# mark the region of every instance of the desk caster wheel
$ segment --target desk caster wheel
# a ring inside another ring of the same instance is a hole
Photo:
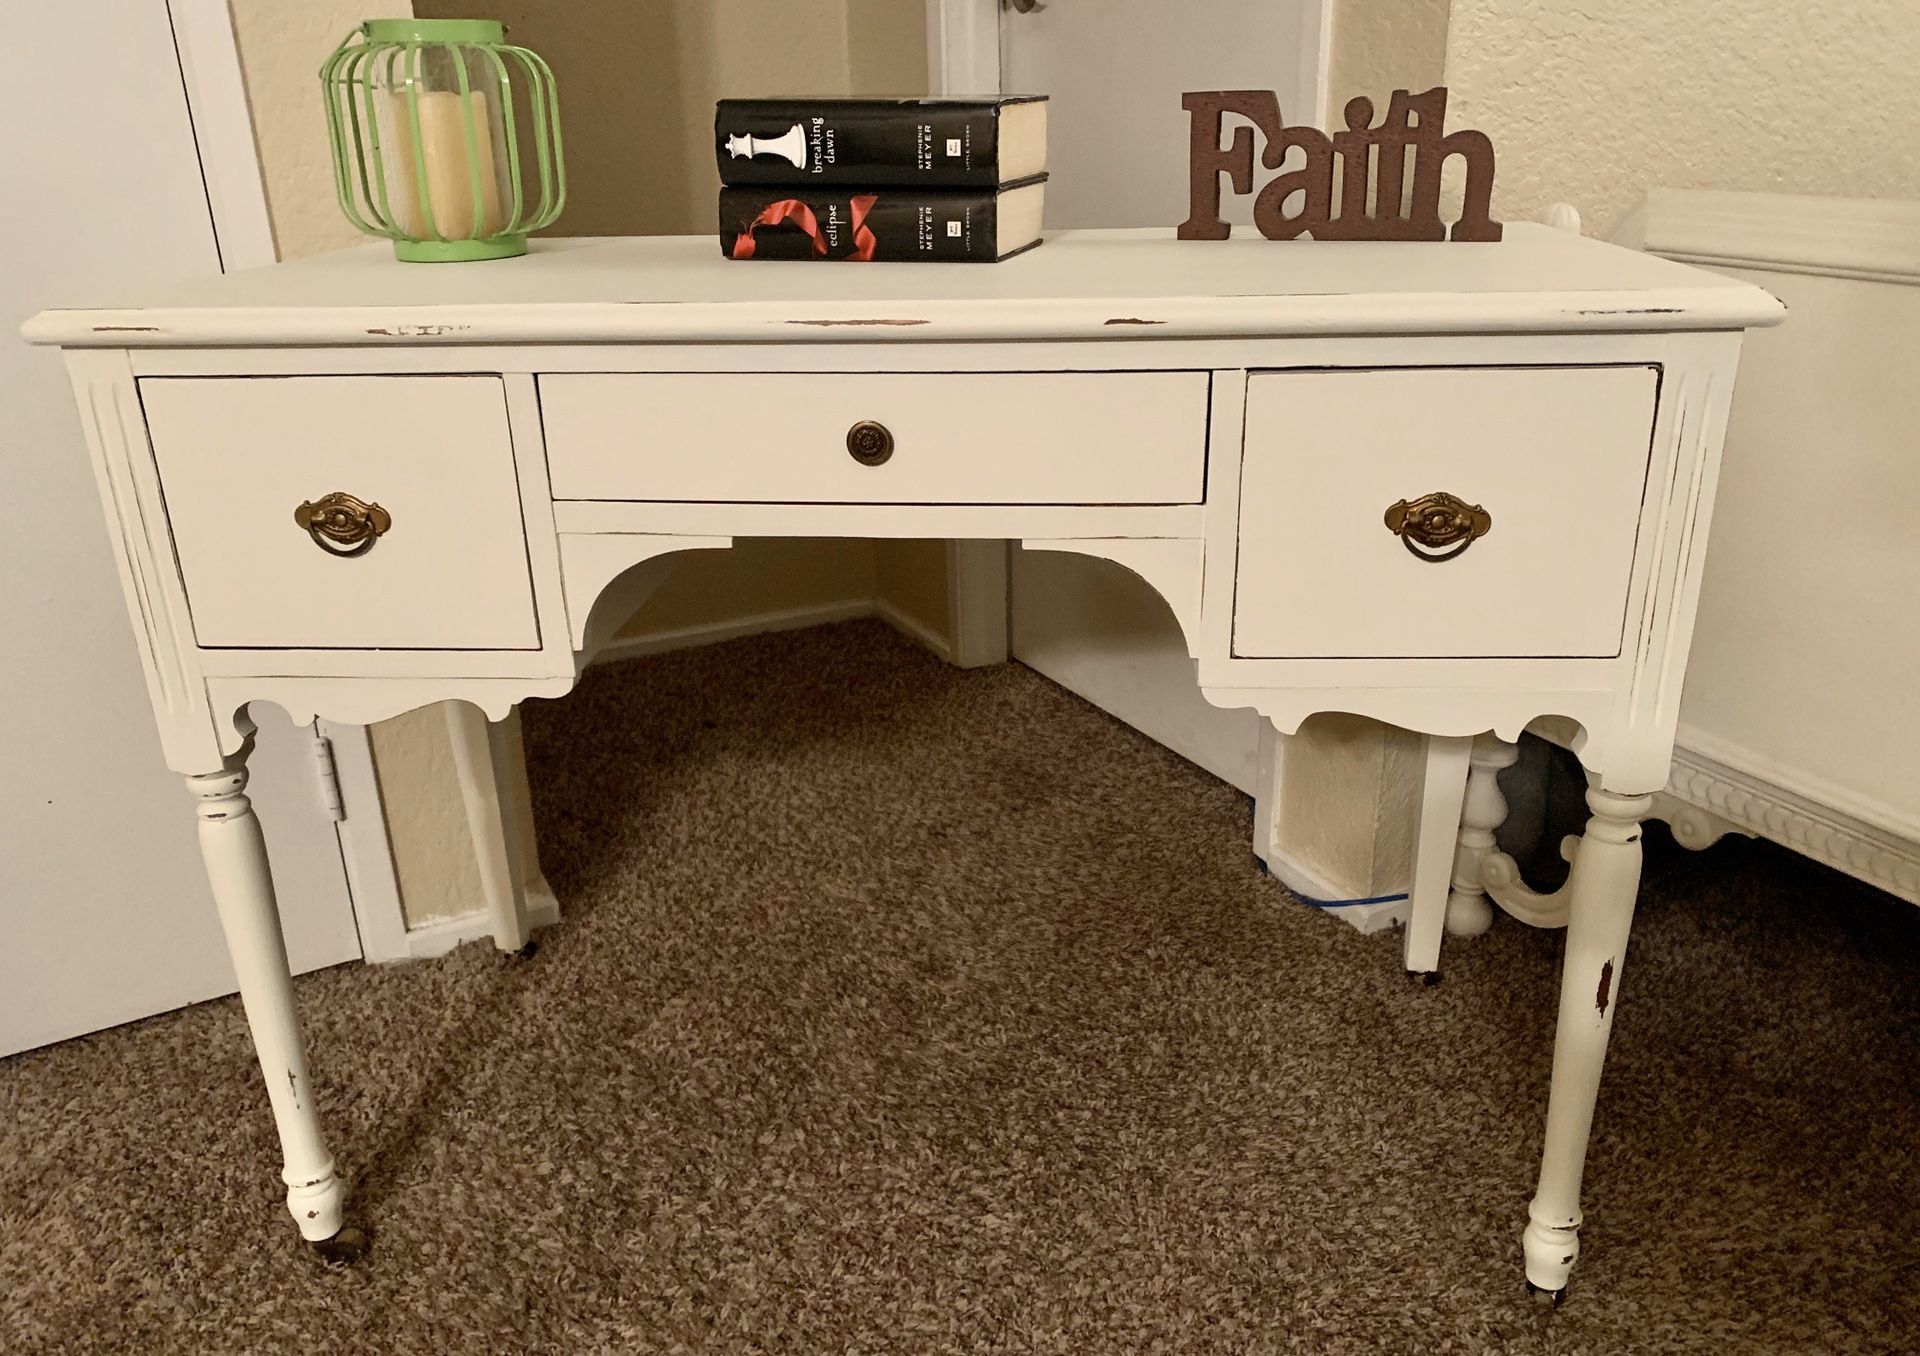
[[[1442,977],[1439,971],[1406,971],[1407,975],[1410,981],[1422,987],[1429,988],[1437,987],[1441,983]]]
[[[353,1265],[364,1259],[370,1251],[370,1240],[365,1231],[353,1226],[344,1226],[339,1232],[327,1239],[313,1241],[310,1246],[323,1263],[330,1267],[345,1267]]]
[[[530,939],[522,947],[515,951],[505,953],[505,958],[511,963],[526,962],[531,960],[536,956],[538,949],[538,941]]]
[[[1529,1279],[1525,1286],[1530,1297],[1536,1304],[1549,1305],[1556,1309],[1562,1305],[1567,1293],[1567,1286],[1551,1290],[1538,1286]]]

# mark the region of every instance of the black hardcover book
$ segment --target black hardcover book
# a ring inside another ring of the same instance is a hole
[[[722,183],[729,185],[800,183],[867,186],[988,187],[1028,179],[1046,170],[1046,100],[1043,95],[972,98],[768,99],[718,101],[715,120],[716,154]]]
[[[722,188],[719,201],[719,236],[723,254],[733,259],[966,262],[993,262],[1040,243],[1045,176],[1000,189],[841,189],[803,184]]]

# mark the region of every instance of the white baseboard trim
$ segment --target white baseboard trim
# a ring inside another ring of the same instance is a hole
[[[875,599],[871,606],[871,614],[930,651],[947,663],[956,663],[952,641],[917,619],[910,616],[886,599]]]
[[[946,639],[884,600],[858,598],[772,611],[633,637],[618,637],[601,646],[591,662],[597,664],[719,643],[746,636],[803,628],[868,617],[879,618],[951,663],[951,646]],[[492,937],[487,912],[480,910],[407,928],[402,945],[366,955],[368,962],[421,960],[442,956],[464,942]],[[531,926],[536,930],[559,921],[559,905],[543,878],[526,886]]]
[[[870,617],[880,619],[947,662],[954,662],[952,641],[883,598],[853,598],[755,614],[632,637],[616,637],[599,648],[591,662],[597,664],[710,645],[750,635],[771,633]]]
[[[1833,806],[1687,748],[1677,748],[1668,787],[1656,799],[1652,817],[1667,820],[1679,842],[1691,848],[1705,848],[1729,831],[1768,839],[1875,886],[1909,902],[1920,904],[1920,840],[1895,834]]]
[[[433,921],[408,929],[406,954],[398,959],[405,961],[429,959],[445,955],[457,946],[469,941],[492,938],[493,934],[487,911],[482,910]],[[528,920],[534,933],[561,920],[557,899],[543,878],[527,885]]]
[[[1269,849],[1264,859],[1268,872],[1295,894],[1308,899],[1326,900],[1343,898],[1348,892],[1345,887],[1335,884],[1304,863]],[[1404,926],[1410,911],[1410,901],[1403,899],[1396,901],[1349,905],[1319,910],[1368,935],[1396,926]]]
[[[615,637],[600,647],[592,662],[598,664],[714,644],[746,636],[803,628],[876,615],[875,601],[865,598],[840,600],[772,611],[630,637]]]

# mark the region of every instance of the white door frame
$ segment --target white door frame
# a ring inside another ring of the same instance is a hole
[[[950,542],[947,553],[949,611],[954,661],[965,668],[1003,662],[1009,657],[1008,621],[1010,544],[993,542]],[[928,90],[935,95],[961,95],[999,92],[1001,81],[1001,0],[926,0]],[[1300,87],[1312,91],[1310,123],[1322,126],[1328,97],[1334,0],[1321,0],[1309,13],[1307,39],[1300,53]]]
[[[277,252],[229,0],[166,0],[222,272],[273,264]],[[365,961],[399,960],[410,956],[396,873],[367,728],[321,721],[315,725],[316,783],[323,788],[331,777],[336,831]]]
[[[929,88],[936,95],[998,92],[1000,85],[1000,0],[926,0]],[[1297,55],[1299,87],[1312,92],[1310,116],[1303,121],[1322,127],[1329,93],[1334,0],[1319,0],[1308,18],[1308,40]]]

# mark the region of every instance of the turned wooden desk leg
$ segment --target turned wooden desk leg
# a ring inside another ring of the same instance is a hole
[[[1556,1295],[1563,1291],[1578,1253],[1577,1232],[1582,1221],[1579,1200],[1584,1164],[1609,1036],[1620,990],[1621,972],[1641,874],[1641,826],[1652,803],[1651,795],[1628,796],[1594,788],[1586,793],[1592,816],[1575,852],[1568,886],[1570,900],[1546,1129],[1538,1186],[1523,1237],[1527,1281],[1533,1288]]]
[[[197,804],[199,841],[282,1146],[288,1206],[304,1239],[319,1243],[340,1234],[344,1190],[319,1124],[264,839],[245,789],[251,741],[219,771],[185,778]]]
[[[1508,807],[1498,784],[1498,774],[1518,761],[1518,745],[1485,733],[1473,741],[1445,920],[1448,934],[1465,938],[1485,933],[1491,927],[1493,912],[1482,877],[1482,862],[1496,847],[1495,832],[1506,818]]]

